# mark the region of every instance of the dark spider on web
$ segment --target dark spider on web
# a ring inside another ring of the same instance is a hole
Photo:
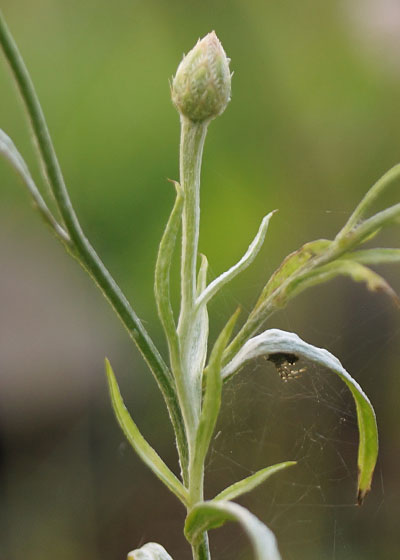
[[[305,372],[307,368],[305,367],[297,369],[294,369],[293,366],[299,359],[295,354],[285,353],[275,353],[269,355],[267,359],[273,363],[282,381],[286,383],[290,380],[298,378],[301,374]]]

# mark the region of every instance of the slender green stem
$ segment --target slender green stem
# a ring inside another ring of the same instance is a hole
[[[178,387],[179,397],[185,422],[190,445],[190,439],[194,444],[201,397],[201,389],[198,395],[190,374],[193,368],[190,357],[190,347],[196,315],[194,311],[196,294],[196,267],[197,263],[200,215],[200,176],[203,148],[207,130],[208,122],[195,123],[184,117],[181,117],[180,168],[180,183],[184,193],[184,204],[182,218],[182,250],[181,273],[181,305],[178,329],[181,355],[182,381]]]
[[[193,560],[208,560],[211,558],[210,554],[208,538],[207,532],[203,532],[203,537],[200,543],[196,545],[193,545],[192,548]]]
[[[201,401],[201,383],[197,384],[193,377],[194,369],[198,366],[192,362],[191,348],[197,319],[196,315],[195,302],[197,295],[197,269],[198,247],[200,220],[200,177],[203,148],[209,122],[195,123],[182,116],[181,121],[180,166],[180,183],[184,193],[184,204],[182,216],[182,249],[181,272],[181,305],[178,330],[181,357],[180,362],[181,369],[177,378],[177,388],[188,435],[189,453],[189,508],[204,499],[203,487],[204,479],[204,457],[201,458],[201,465],[197,465],[195,470],[193,463],[196,459],[196,447]],[[209,560],[210,556],[207,533],[205,532],[201,541],[198,545],[192,547],[192,551],[194,560]]]
[[[175,386],[171,373],[142,324],[118,286],[83,233],[71,203],[43,113],[31,79],[22,58],[0,11],[0,42],[17,84],[26,107],[37,143],[40,155],[58,207],[73,245],[72,253],[94,280],[114,309],[139,349],[154,375],[166,402],[176,435],[181,464],[186,465],[188,458],[186,438],[182,418],[177,399]]]
[[[200,214],[200,174],[203,149],[208,123],[195,123],[182,116],[181,121],[180,166],[180,183],[184,191],[185,196],[182,225],[182,237],[181,292],[182,304],[179,322],[179,331],[182,332],[191,315],[194,306],[196,295],[196,272],[198,249]]]

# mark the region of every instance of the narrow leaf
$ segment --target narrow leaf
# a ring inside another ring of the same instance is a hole
[[[369,240],[383,228],[396,223],[399,223],[400,217],[400,202],[379,212],[361,223],[358,227],[351,231],[341,238],[341,242],[346,244],[349,250]],[[340,238],[338,235],[336,239]]]
[[[350,277],[353,281],[365,283],[369,291],[384,293],[390,297],[398,307],[400,305],[400,301],[398,296],[384,278],[364,265],[349,259],[340,259],[318,268],[307,276],[303,276],[298,284],[293,283],[290,290],[289,296],[293,297],[307,288],[326,282],[340,275]]]
[[[232,500],[252,490],[261,484],[271,476],[276,473],[291,466],[296,465],[296,461],[287,461],[270,466],[260,470],[246,478],[231,485],[218,494],[213,500]]]
[[[330,240],[320,239],[305,244],[299,249],[293,252],[286,257],[278,268],[273,274],[266,285],[257,303],[253,312],[254,313],[258,308],[276,289],[281,287],[283,283],[288,280],[312,259],[320,254],[330,246]]]
[[[146,544],[139,549],[137,549],[129,553],[126,560],[172,560],[172,558],[160,544],[150,542]]]
[[[179,352],[174,315],[170,298],[170,269],[178,231],[180,226],[183,203],[183,191],[179,183],[173,181],[177,193],[175,203],[160,243],[158,253],[155,270],[155,284],[154,288],[158,314],[164,330],[167,340],[171,357],[171,363],[175,361]]]
[[[270,220],[276,210],[264,217],[256,235],[243,257],[233,266],[214,280],[209,285],[200,295],[197,300],[196,305],[200,307],[210,301],[220,289],[250,265],[254,260],[262,247]]]
[[[196,440],[194,464],[195,468],[199,468],[203,464],[216,423],[220,409],[221,403],[222,382],[221,371],[221,363],[223,353],[228,343],[240,311],[239,308],[232,316],[220,334],[212,350],[206,375],[206,385],[199,425]]]
[[[120,426],[132,447],[143,461],[164,484],[185,504],[187,503],[187,491],[181,483],[142,435],[131,417],[124,404],[114,373],[108,360],[106,359],[105,364],[111,399],[114,412]]]
[[[69,236],[65,230],[58,224],[40,193],[34,181],[24,160],[12,141],[4,131],[0,129],[0,155],[4,157],[11,165],[23,181],[31,196],[35,205],[46,222],[64,242],[68,243],[70,240]]]
[[[228,521],[234,521],[239,523],[247,535],[251,543],[256,560],[282,560],[277,547],[276,539],[272,531],[255,516],[243,507],[235,503],[227,501],[208,501],[195,506],[189,514],[186,520],[185,527],[185,535],[190,543],[195,544],[201,539],[204,532],[221,526]]]
[[[400,178],[400,164],[397,164],[385,173],[369,190],[360,202],[341,231],[337,236],[342,238],[355,227],[378,197],[395,182]]]
[[[359,435],[358,466],[359,471],[358,488],[358,504],[362,503],[365,496],[369,492],[378,452],[378,437],[375,414],[372,405],[360,386],[343,367],[339,360],[325,349],[318,348],[307,343],[300,339],[296,334],[275,329],[270,329],[247,341],[229,364],[222,370],[222,376],[227,377],[232,375],[240,369],[250,360],[263,355],[269,356],[283,353],[305,358],[333,371],[344,381],[350,390],[355,401],[358,421]]]
[[[376,248],[374,249],[370,249],[357,251],[344,255],[346,259],[348,258],[361,264],[368,265],[373,265],[399,263],[400,261],[400,249],[390,248]]]
[[[191,405],[196,418],[200,416],[202,378],[207,356],[209,326],[209,322],[207,306],[206,305],[194,310],[192,319],[185,337],[185,344],[181,346],[181,355],[184,369],[189,373],[190,377],[188,385],[191,392]],[[197,280],[197,290],[200,291],[205,287],[207,278],[208,262],[206,256],[201,254],[201,262]]]
[[[198,274],[197,283],[197,295],[200,295],[203,290],[205,289],[207,281],[208,266],[208,262],[207,258],[204,254],[200,254],[201,262]]]

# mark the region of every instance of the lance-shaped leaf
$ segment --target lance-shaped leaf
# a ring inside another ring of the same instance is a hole
[[[266,215],[263,219],[256,235],[243,257],[233,266],[210,283],[205,290],[201,293],[196,302],[196,306],[200,307],[210,301],[222,287],[244,270],[252,263],[262,247],[271,217],[277,211],[275,210]]]
[[[242,348],[227,366],[223,370],[221,375],[225,378],[231,376],[240,369],[250,360],[262,355],[270,357],[276,354],[288,354],[297,358],[302,357],[329,369],[336,373],[346,384],[350,390],[355,401],[358,421],[359,435],[358,466],[359,473],[358,484],[358,503],[361,504],[365,496],[369,491],[378,453],[378,437],[375,414],[371,403],[359,385],[344,368],[338,359],[326,350],[310,345],[299,338],[296,334],[275,329],[270,329],[247,341]]]
[[[199,418],[201,402],[201,395],[202,377],[207,355],[209,326],[209,322],[207,306],[203,305],[193,311],[193,319],[190,325],[189,330],[185,337],[186,341],[186,345],[182,350],[182,359],[185,370],[190,374],[189,385],[191,392],[192,406],[195,412],[195,417]],[[197,280],[197,288],[199,291],[205,288],[207,278],[208,262],[205,255],[201,255],[201,263]]]
[[[187,503],[187,491],[178,479],[167,466],[156,452],[144,438],[135,424],[125,406],[113,371],[108,360],[106,358],[105,363],[108,382],[113,409],[119,424],[129,442],[138,455],[143,461],[164,484],[185,504]]]
[[[172,560],[172,558],[166,551],[162,546],[156,543],[151,542],[146,544],[139,549],[134,550],[129,553],[126,560]]]
[[[203,469],[204,462],[215,427],[220,409],[221,403],[222,382],[221,369],[222,356],[230,337],[240,311],[239,308],[232,316],[220,334],[213,348],[207,368],[206,379],[206,385],[199,424],[197,432],[194,458],[192,465],[194,471],[193,480],[199,480],[202,478],[196,475],[197,470]]]
[[[64,242],[68,243],[70,240],[69,236],[65,230],[58,224],[40,193],[34,181],[24,160],[12,141],[4,131],[0,129],[0,153],[11,165],[23,181],[31,196],[35,205],[44,219],[52,228],[55,232]]]
[[[218,494],[213,500],[232,500],[252,490],[261,484],[274,474],[280,471],[296,464],[296,461],[287,461],[270,466],[260,470],[253,474],[231,485]]]
[[[178,231],[180,226],[183,203],[183,191],[179,183],[173,182],[177,193],[175,203],[162,238],[159,247],[155,270],[155,297],[159,316],[164,329],[171,352],[176,351],[177,341],[176,329],[173,311],[170,300],[170,269]]]
[[[299,249],[293,252],[286,257],[278,268],[271,277],[262,292],[253,312],[253,313],[261,306],[264,301],[287,281],[298,272],[314,258],[319,255],[329,247],[331,243],[331,241],[324,239],[320,239],[306,243]]]
[[[369,291],[384,293],[390,297],[396,305],[400,306],[400,300],[395,292],[384,278],[359,262],[356,262],[350,259],[340,259],[326,265],[320,267],[301,277],[298,282],[291,283],[290,287],[289,296],[293,297],[308,288],[331,280],[340,275],[350,277],[354,282],[365,283]]]
[[[275,537],[271,530],[265,525],[255,516],[243,507],[235,503],[227,501],[208,501],[197,505],[191,511],[186,519],[185,528],[185,535],[189,542],[195,545],[199,542],[204,532],[221,526],[228,521],[234,521],[239,523],[251,542],[254,554],[255,560],[281,560]]]

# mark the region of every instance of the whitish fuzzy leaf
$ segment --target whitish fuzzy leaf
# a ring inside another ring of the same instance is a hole
[[[139,549],[137,549],[129,553],[126,560],[172,560],[172,558],[160,544],[150,542],[146,544]]]
[[[59,225],[51,213],[39,191],[34,181],[24,160],[12,141],[4,131],[0,129],[0,153],[11,165],[21,178],[28,190],[37,208],[46,222],[50,225],[58,236],[65,242],[70,242],[69,236],[65,230]]]
[[[108,382],[112,404],[116,417],[120,426],[132,447],[143,461],[164,484],[185,504],[187,503],[187,491],[181,483],[142,435],[131,417],[124,404],[114,373],[108,360],[105,363]]]
[[[349,388],[355,401],[358,421],[359,436],[358,467],[359,471],[358,488],[358,503],[361,504],[371,485],[371,481],[377,458],[378,448],[378,436],[375,415],[372,405],[360,386],[343,367],[339,360],[325,349],[318,348],[307,343],[300,339],[296,334],[275,329],[270,329],[247,341],[230,363],[222,371],[223,377],[228,377],[240,369],[250,360],[262,355],[270,357],[276,354],[286,354],[293,355],[297,358],[302,357],[312,361],[335,372],[346,384]]]
[[[270,220],[276,210],[264,217],[256,235],[243,257],[233,266],[210,283],[210,284],[200,295],[197,300],[196,305],[200,307],[210,301],[213,296],[224,286],[252,263],[260,250],[264,241]]]
[[[194,507],[189,514],[186,520],[185,527],[185,535],[189,542],[195,544],[199,542],[204,532],[221,526],[228,521],[234,521],[239,523],[251,542],[254,554],[255,560],[282,560],[277,547],[276,539],[271,530],[256,517],[246,509],[239,505],[228,501],[208,501],[200,504]]]
[[[176,329],[173,312],[170,300],[170,269],[178,231],[180,226],[183,203],[183,191],[178,183],[174,182],[177,194],[175,203],[159,246],[158,254],[155,271],[155,295],[159,316],[162,324],[170,347],[177,344]]]
[[[267,467],[258,471],[252,475],[231,485],[218,494],[213,500],[232,500],[252,490],[261,484],[274,474],[280,471],[296,464],[296,461],[287,461]]]

